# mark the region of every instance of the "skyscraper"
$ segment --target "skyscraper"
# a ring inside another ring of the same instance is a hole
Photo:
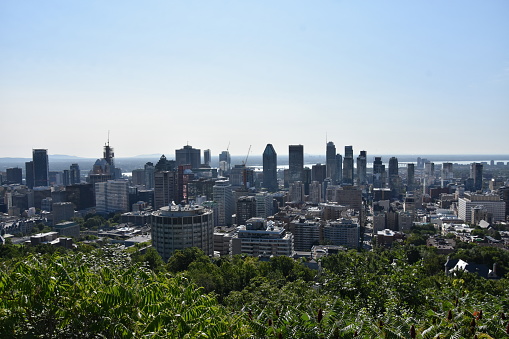
[[[363,185],[367,184],[367,174],[366,176],[367,170],[367,152],[365,151],[360,151],[360,153],[358,157],[357,158],[357,184],[359,185]]]
[[[275,150],[272,144],[267,144],[265,149],[263,153],[263,187],[266,188],[270,192],[275,192],[278,190],[277,171],[277,155]]]
[[[395,157],[391,157],[389,160],[389,177],[398,175],[398,159]]]
[[[79,164],[75,163],[70,165],[70,183],[71,185],[78,184],[81,182],[81,177]]]
[[[33,163],[34,187],[45,186],[49,186],[49,167],[47,151],[46,149],[33,149]]]
[[[7,168],[6,171],[6,179],[9,184],[22,184],[22,169],[17,167],[15,168]]]
[[[209,166],[210,166],[211,158],[211,153],[210,149],[206,149],[205,151],[204,149],[204,165]]]
[[[400,192],[401,181],[399,175],[399,168],[398,159],[395,157],[391,157],[389,160],[389,189],[390,187],[392,193],[392,197],[395,198],[399,196]]]
[[[217,209],[218,213],[217,222],[218,220],[218,226],[232,225],[232,215],[234,212],[235,207],[232,188],[228,180],[218,180],[213,187],[213,199],[218,205]]]
[[[475,162],[470,165],[470,178],[474,179],[474,187],[476,191],[481,190],[482,190],[483,182],[483,165],[480,163],[475,163]]]
[[[342,183],[345,185],[353,185],[354,181],[354,170],[353,151],[353,147],[351,146],[345,146],[345,155],[343,161],[343,178]]]
[[[412,163],[408,163],[407,166],[407,191],[413,191],[415,186],[415,164]]]
[[[289,183],[297,181],[303,181],[304,158],[303,145],[289,145]]]
[[[336,152],[336,148],[333,142],[331,141],[327,143],[326,148],[326,177],[331,179],[332,183],[335,184],[337,180],[337,169]]]
[[[381,157],[375,157],[373,164],[373,187],[376,188],[384,188],[385,186],[385,179],[386,175],[385,170],[385,166],[382,162]]]
[[[222,151],[219,155],[219,168],[223,171],[227,172],[230,170],[231,166],[231,159],[230,154],[228,150],[224,151]]]
[[[158,171],[154,173],[154,208],[158,209],[164,206],[169,206],[172,202],[177,201],[178,197],[177,190],[177,171]]]
[[[193,147],[189,145],[187,145],[182,148],[183,149],[175,150],[175,160],[177,166],[182,165],[191,165],[192,169],[200,168],[201,162],[201,150],[192,148]]]
[[[30,161],[25,163],[25,170],[26,186],[31,189],[34,187],[34,165],[33,161]]]
[[[453,169],[453,163],[447,162],[442,164],[442,168],[441,179],[442,187],[446,187],[447,184],[454,178]]]

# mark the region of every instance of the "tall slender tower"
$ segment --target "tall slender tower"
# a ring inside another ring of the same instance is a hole
[[[303,181],[304,158],[303,145],[289,145],[289,183],[297,181]]]
[[[367,152],[365,151],[360,151],[360,153],[358,157],[357,158],[357,184],[359,185],[363,185],[367,184],[367,174],[366,176],[367,170]]]
[[[412,163],[408,163],[407,166],[407,191],[413,191],[415,186],[415,164]]]
[[[474,179],[474,187],[476,191],[481,190],[482,190],[483,178],[483,165],[480,163],[475,163],[475,162],[470,165],[470,178]]]
[[[263,187],[268,189],[269,192],[275,192],[278,190],[277,173],[277,154],[272,144],[267,144],[265,149],[263,153]]]
[[[353,185],[354,181],[354,170],[353,151],[353,147],[351,146],[345,146],[345,155],[343,161],[343,178],[342,183],[345,185]]]
[[[81,176],[79,164],[75,163],[70,165],[70,183],[71,185],[78,184],[81,182]]]
[[[373,163],[373,187],[376,188],[384,188],[385,186],[385,166],[382,162],[381,157],[375,157],[375,159]]]
[[[326,177],[331,179],[334,184],[336,183],[337,179],[337,169],[336,152],[336,148],[333,142],[331,141],[327,143],[326,148]]]
[[[35,187],[42,186],[49,186],[49,167],[47,151],[46,149],[34,149],[33,152],[34,184]]]
[[[206,149],[205,151],[204,149],[204,163],[206,166],[210,166],[211,158],[211,153],[210,149]]]

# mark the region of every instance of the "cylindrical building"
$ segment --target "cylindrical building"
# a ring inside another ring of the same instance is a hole
[[[206,255],[213,255],[213,242],[214,222],[213,211],[200,206],[166,206],[161,208],[157,211],[152,213],[151,219],[152,235],[152,243],[154,247],[166,262],[175,250],[182,250],[188,247],[197,247],[203,250]]]

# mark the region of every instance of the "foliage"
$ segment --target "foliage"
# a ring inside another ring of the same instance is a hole
[[[196,248],[177,251],[166,265],[151,246],[143,253],[130,253],[114,248],[95,249],[81,245],[77,251],[53,252],[45,246],[28,250],[25,246],[8,245],[0,248],[0,337],[44,337],[67,338],[80,337],[137,338],[142,337],[193,338],[198,337],[223,338],[439,338],[508,338],[509,284],[508,279],[488,280],[466,272],[459,272],[454,276],[445,276],[442,271],[445,258],[426,246],[402,246],[391,249],[380,248],[370,252],[347,251],[322,258],[320,271],[312,271],[301,262],[285,257],[276,257],[266,261],[244,256],[210,258]],[[507,260],[507,252],[479,247],[461,250],[457,255],[463,258],[487,263]]]

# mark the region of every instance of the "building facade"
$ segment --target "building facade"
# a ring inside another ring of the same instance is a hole
[[[151,219],[152,239],[152,243],[154,247],[166,262],[176,250],[182,250],[189,247],[197,247],[204,251],[206,255],[213,255],[213,248],[214,218],[212,210],[207,209],[201,206],[177,206],[166,206],[161,208],[157,211],[152,213]]]

